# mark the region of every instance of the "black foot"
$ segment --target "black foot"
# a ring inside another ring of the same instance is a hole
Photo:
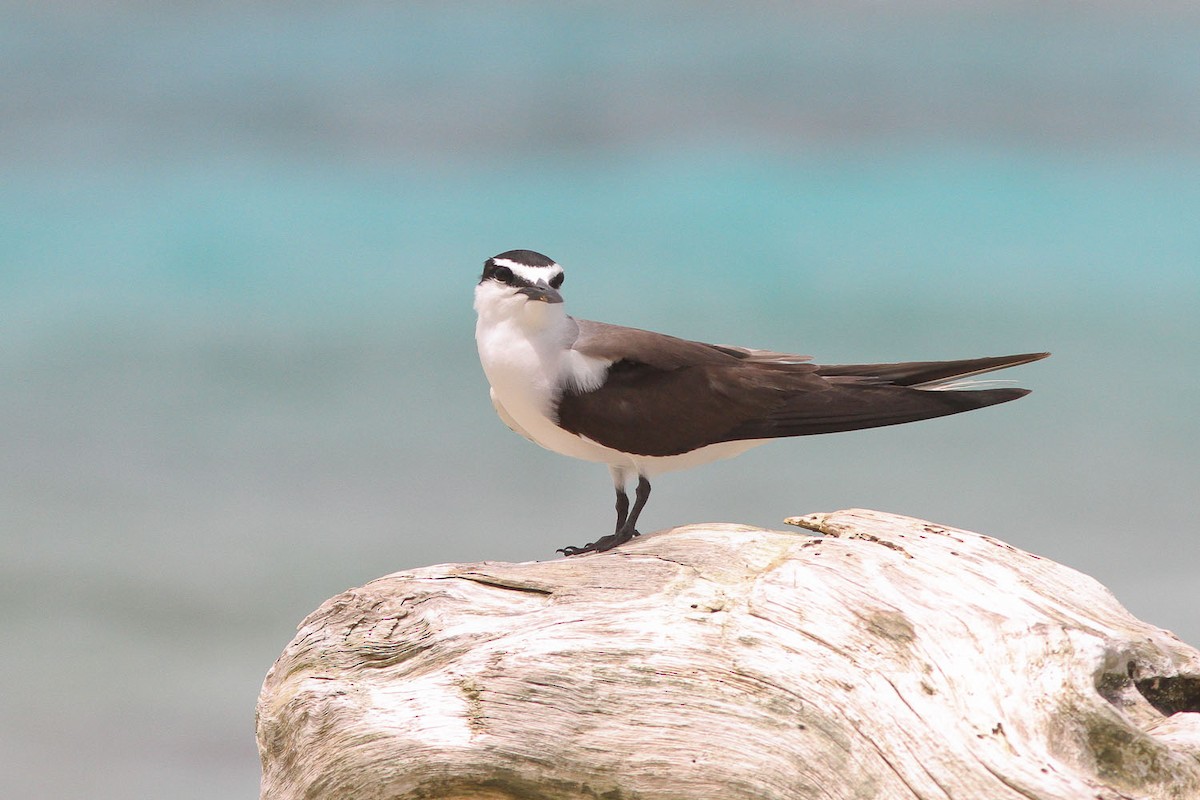
[[[635,530],[627,533],[619,532],[601,538],[595,542],[587,544],[581,547],[569,546],[556,550],[566,556],[572,556],[590,552],[603,552],[614,548],[641,534]]]

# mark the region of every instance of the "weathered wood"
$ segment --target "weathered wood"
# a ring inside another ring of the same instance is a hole
[[[854,510],[788,520],[825,537],[728,525],[691,526],[648,535],[608,553],[532,563],[449,564],[396,573],[332,598],[306,620],[265,680],[258,708],[258,742],[263,761],[263,799],[399,800],[403,798],[722,800],[777,798],[985,798],[989,800],[1200,797],[1200,652],[1127,613],[1104,587],[1085,575],[982,535],[877,512]]]

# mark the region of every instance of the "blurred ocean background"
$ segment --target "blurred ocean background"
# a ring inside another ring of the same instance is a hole
[[[773,443],[734,460],[660,478],[641,529],[730,520],[778,528],[786,515],[862,506],[982,531],[1095,576],[1137,615],[1200,645],[1200,312],[1200,9],[1191,3],[492,3],[240,2],[3,2],[0,50],[0,620],[6,690],[0,696],[0,797],[213,799],[256,796],[253,705],[263,676],[302,618],[330,595],[395,570],[445,561],[543,559],[609,531],[612,499],[606,470],[533,448],[495,419],[474,350],[472,291],[484,258],[511,248],[539,249],[564,264],[570,313],[712,341],[808,353],[827,363],[950,358],[1050,349],[1054,358],[1004,375],[1036,391],[1017,404],[918,425]]]

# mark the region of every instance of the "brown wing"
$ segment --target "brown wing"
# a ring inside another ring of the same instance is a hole
[[[635,352],[640,363],[666,370],[707,365],[730,365],[745,361],[769,363],[784,363],[802,372],[813,372],[817,367],[806,363],[810,357],[789,355],[769,351],[703,343],[640,329],[613,325],[588,320],[574,319],[577,332],[572,348],[588,356],[615,362],[628,359]]]
[[[621,451],[646,456],[673,456],[720,442],[837,432],[896,424],[952,414],[1011,400],[1028,393],[1023,388],[971,391],[923,390],[901,385],[904,381],[928,382],[1032,360],[1026,356],[911,365],[877,365],[833,367],[829,377],[822,374],[825,368],[799,361],[802,357],[705,344],[638,330],[579,320],[579,334],[574,348],[587,355],[613,361],[604,384],[591,392],[565,391],[557,404],[558,423],[565,429]],[[985,361],[999,366],[980,367]]]
[[[763,373],[777,378],[779,373],[766,369],[745,369],[735,361],[732,365],[712,364],[666,369],[627,359],[612,364],[604,384],[594,391],[580,393],[565,391],[558,404],[558,422],[562,428],[623,452],[652,456],[678,455],[712,443],[753,437],[741,435],[736,430],[750,422],[769,418],[789,395],[821,394],[831,385],[811,374],[798,375],[783,388],[779,380],[762,381]]]
[[[907,423],[959,413],[1017,399],[1028,394],[1029,390],[1018,388],[956,391],[946,390],[924,390],[886,384],[847,384],[831,384],[834,388],[832,392],[790,395],[778,406],[762,417],[746,419],[725,435],[731,440],[786,437],[840,432]]]

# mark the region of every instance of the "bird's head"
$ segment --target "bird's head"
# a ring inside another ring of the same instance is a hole
[[[527,250],[512,250],[487,259],[475,292],[475,308],[481,317],[514,318],[535,322],[562,315],[563,298],[559,291],[564,279],[563,269],[551,259],[539,253]]]

